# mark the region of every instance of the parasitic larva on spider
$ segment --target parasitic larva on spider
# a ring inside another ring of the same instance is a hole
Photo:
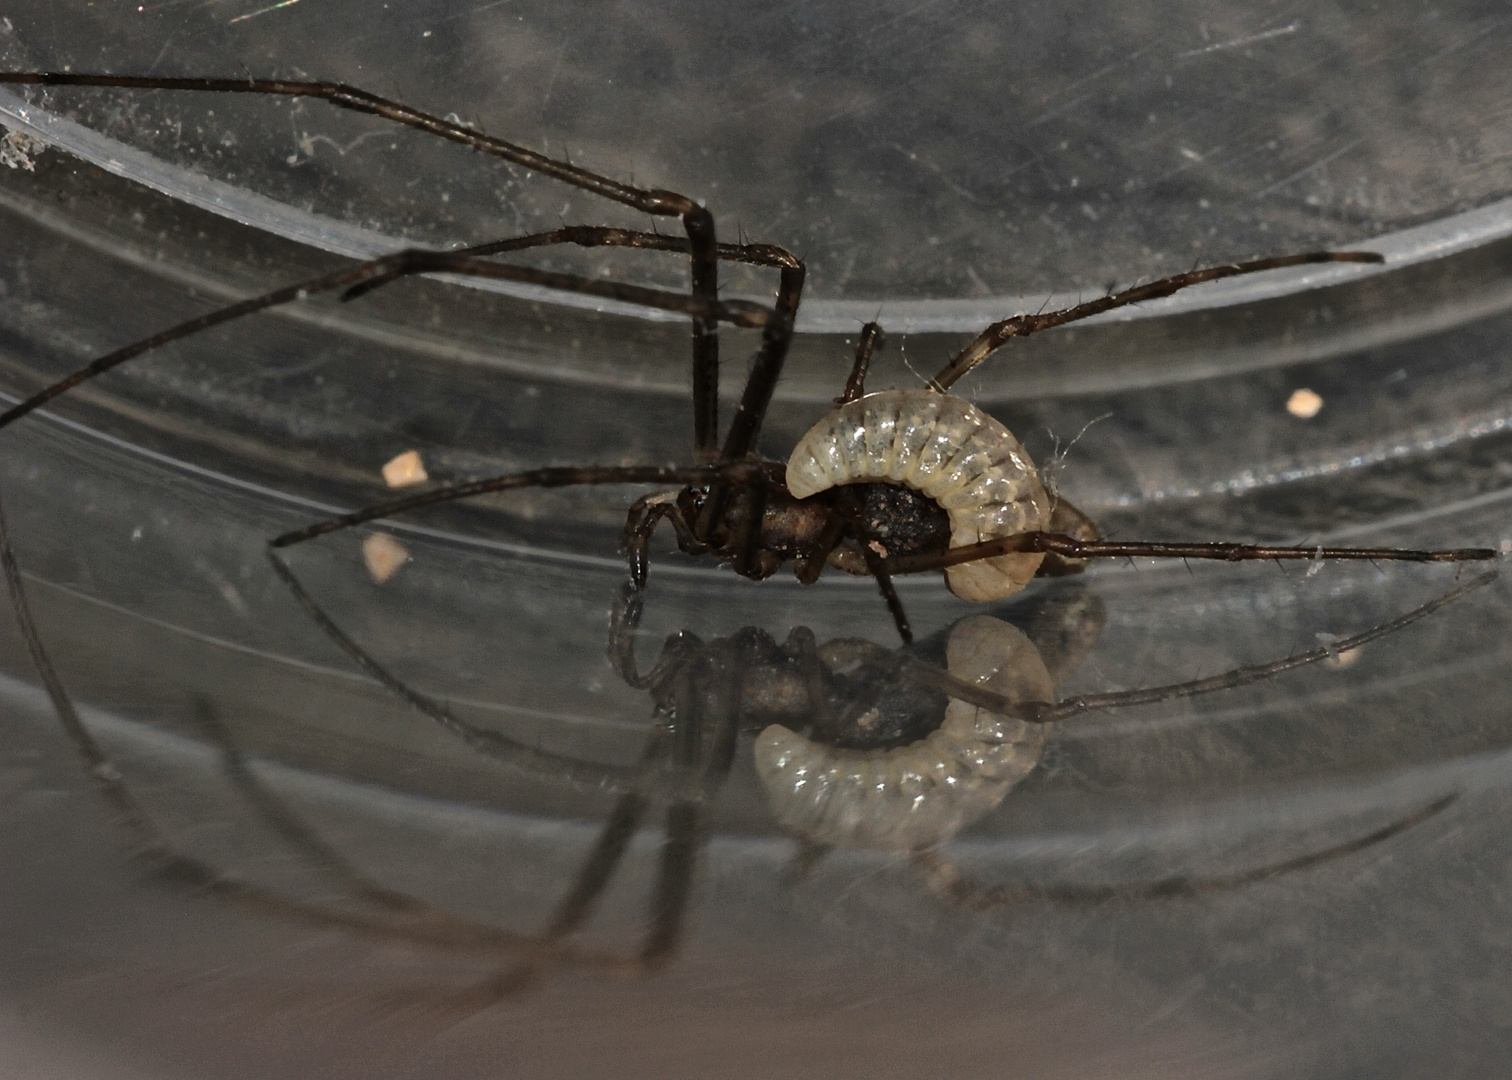
[[[803,435],[788,461],[785,478],[788,494],[799,500],[845,485],[887,484],[924,496],[916,515],[924,519],[945,517],[948,523],[919,537],[900,535],[886,515],[864,516],[865,526],[884,556],[934,552],[1050,528],[1051,501],[1027,452],[1003,425],[964,399],[926,390],[895,390],[875,393],[841,405]],[[963,599],[978,601],[1000,600],[1022,589],[1039,570],[1043,553],[1014,553],[949,567],[945,572],[949,589]]]

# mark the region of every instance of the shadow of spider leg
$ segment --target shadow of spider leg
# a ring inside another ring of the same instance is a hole
[[[269,552],[275,570],[320,629],[358,666],[429,719],[491,759],[528,772],[582,787],[617,793],[618,798],[573,881],[542,930],[533,934],[510,934],[519,958],[494,976],[455,997],[456,1003],[475,1010],[530,988],[553,968],[570,962],[630,973],[651,971],[672,959],[682,934],[697,857],[704,838],[702,807],[716,794],[731,769],[739,728],[744,669],[736,642],[718,641],[707,647],[691,634],[675,634],[650,672],[643,675],[635,668],[633,637],[642,609],[640,592],[627,585],[614,610],[611,649],[620,665],[629,665],[633,684],[652,691],[655,724],[637,765],[619,766],[586,762],[553,754],[473,725],[401,680],[362,648],[326,614],[276,552]],[[586,926],[651,807],[660,800],[666,803],[665,834],[643,942],[634,955],[587,952],[573,947],[571,939]],[[265,790],[244,790],[251,802],[291,841],[359,896],[430,920],[453,921],[455,917],[370,883]],[[250,774],[229,751],[226,759],[235,779],[251,782]]]
[[[621,794],[569,893],[560,902],[544,930],[536,934],[515,933],[453,914],[373,881],[320,836],[316,830],[265,787],[208,702],[200,700],[195,708],[199,719],[221,751],[223,767],[232,784],[264,822],[306,857],[306,861],[358,900],[399,915],[390,925],[397,930],[425,930],[431,933],[418,939],[418,944],[435,945],[433,938],[448,931],[473,945],[486,958],[518,957],[498,974],[463,990],[435,994],[463,1011],[474,1011],[529,988],[550,968],[576,964],[619,972],[637,967],[637,958],[605,953],[586,953],[572,948],[569,939],[587,922],[649,807],[649,798],[635,791]],[[647,769],[666,755],[669,729],[658,726],[648,742],[640,767]],[[625,775],[606,767],[603,778],[604,786],[623,786]],[[567,777],[582,784],[590,768],[583,766],[567,771]],[[396,932],[393,936],[415,941],[414,935]],[[553,768],[547,775],[563,775]]]
[[[771,310],[748,302],[710,303],[678,292],[611,283],[490,262],[474,254],[410,251],[364,263],[279,289],[192,319],[100,357],[0,414],[1,429],[77,386],[158,347],[230,321],[320,293],[353,288],[415,274],[435,271],[547,284],[636,303],[744,325],[761,326],[770,321]],[[106,796],[148,849],[163,846],[79,717],[45,649],[30,610],[3,512],[0,506],[0,563],[4,564],[7,589],[30,654],[62,724]],[[631,470],[622,481],[700,483],[724,473],[716,468],[679,470],[655,469]],[[583,483],[580,470],[563,481],[558,470],[535,474],[535,482],[547,485],[556,482]],[[739,466],[734,474],[743,477],[750,467]]]
[[[4,521],[0,517],[0,561],[20,625],[55,710],[97,788],[114,809],[135,843],[131,858],[152,878],[198,895],[215,897],[251,914],[323,929],[337,929],[376,940],[399,940],[439,950],[495,956],[519,952],[533,943],[529,937],[437,910],[378,885],[337,855],[318,835],[262,787],[206,703],[200,701],[196,711],[207,732],[221,748],[224,767],[235,788],[248,797],[258,814],[362,902],[366,910],[335,907],[287,897],[180,851],[134,797],[124,776],[110,761],[72,703],[42,647],[24,592],[19,590],[19,569],[6,544]],[[601,969],[621,966],[618,957],[585,953],[570,957],[574,962]]]
[[[982,885],[964,874],[934,845],[911,852],[931,889],[951,904],[985,909],[1028,900],[1076,903],[1192,896],[1241,887],[1329,862],[1380,844],[1440,813],[1459,797],[1453,793],[1440,797],[1372,831],[1332,846],[1260,867],[1212,876],[1174,875],[1152,881],[1101,885]],[[995,706],[984,695],[976,698],[984,714],[1016,715],[1026,722],[1047,725],[1085,712],[1154,703],[1241,687],[1337,656],[1340,649],[1352,649],[1396,632],[1432,614],[1496,580],[1498,574],[1492,570],[1393,619],[1328,645],[1267,663],[1245,666],[1202,679],[1144,689],[1075,696],[1057,704],[1014,701],[1005,694]],[[945,685],[936,672],[920,671],[920,676]],[[950,687],[951,696],[965,691]]]
[[[1085,654],[1101,625],[1098,607],[1072,601],[1073,623],[1053,618],[1030,619],[1037,641],[996,617],[976,616],[961,620],[947,630],[943,668],[908,649],[892,652],[866,642],[830,643],[820,649],[833,676],[863,662],[948,698],[938,725],[921,738],[862,737],[855,723],[826,731],[812,723],[806,732],[788,722],[775,722],[757,735],[753,753],[757,771],[776,819],[800,840],[792,874],[801,876],[828,850],[848,847],[907,853],[919,865],[930,888],[953,905],[989,907],[1029,898],[1087,902],[1111,899],[1192,895],[1241,886],[1341,858],[1387,840],[1444,810],[1456,796],[1441,797],[1366,835],[1272,865],[1213,877],[1174,876],[1152,882],[1102,886],[982,886],[958,870],[940,849],[962,829],[991,811],[1037,765],[1050,724],[1084,712],[1158,702],[1239,687],[1326,659],[1399,630],[1480,589],[1497,577],[1492,571],[1398,617],[1323,648],[1197,680],[1146,689],[1077,696],[1056,704],[1051,668],[1063,675]]]
[[[664,838],[648,914],[648,927],[640,949],[629,968],[643,973],[660,968],[674,957],[684,930],[698,854],[705,839],[702,808],[717,795],[731,768],[740,731],[748,668],[739,637],[706,644],[686,630],[670,636],[649,672],[642,673],[636,660],[634,637],[640,626],[645,598],[641,589],[628,583],[617,597],[611,613],[609,659],[628,684],[652,694],[654,726],[641,757],[642,789],[621,796],[603,827],[595,845],[531,953],[491,985],[490,991],[501,997],[533,985],[558,958],[563,943],[587,924],[647,812],[658,797],[667,802]]]
[[[223,770],[231,784],[264,823],[305,857],[305,861],[360,904],[379,910],[375,916],[330,907],[300,906],[339,929],[363,929],[371,936],[494,959],[517,955],[532,955],[538,948],[540,939],[452,913],[378,883],[343,856],[260,780],[256,772],[209,701],[200,697],[195,704],[195,716],[220,753]],[[556,962],[615,971],[627,965],[618,955],[556,949]],[[565,776],[580,784],[590,776],[592,767],[573,761],[574,768],[563,770],[548,758],[536,761],[536,771]],[[608,766],[599,779],[606,786],[624,782],[624,775]],[[469,1005],[477,1004],[477,990],[468,990],[456,996]]]

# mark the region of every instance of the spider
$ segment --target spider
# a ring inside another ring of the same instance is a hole
[[[742,577],[760,581],[790,561],[799,580],[811,585],[828,566],[874,578],[905,644],[913,637],[892,580],[894,574],[943,570],[951,592],[975,602],[1006,598],[1036,576],[1078,572],[1092,558],[1141,556],[1236,561],[1259,559],[1378,559],[1455,562],[1496,558],[1492,549],[1410,550],[1101,540],[1093,521],[1062,499],[1051,500],[1028,453],[1000,422],[948,389],[1010,340],[1170,294],[1199,283],[1288,267],[1328,262],[1382,263],[1382,255],[1360,251],[1297,253],[1199,269],[1125,289],[1066,309],[1011,316],[986,327],[922,388],[866,393],[865,378],[880,337],[878,323],[865,325],[837,407],[802,437],[786,464],[759,458],[754,448],[791,342],[806,275],[801,259],[776,244],[717,242],[712,213],[700,203],[677,192],[637,187],[343,84],[254,79],[165,78],[53,72],[0,72],[0,83],[309,97],[381,117],[504,159],[649,215],[679,218],[687,239],[616,228],[575,226],[448,251],[408,250],[279,289],[201,316],[111,352],[0,414],[0,429],[91,378],[163,345],[269,308],[337,290],[347,302],[407,276],[437,272],[529,283],[689,315],[692,322],[693,464],[686,466],[552,467],[443,486],[329,519],[271,539],[269,555],[322,535],[440,503],[506,490],[603,484],[682,485],[635,501],[622,534],[633,582],[645,585],[649,539],[662,520],[671,524],[683,552],[717,557]],[[563,244],[670,251],[690,256],[692,289],[686,294],[495,262],[492,255]],[[720,440],[718,408],[719,324],[761,329],[763,338],[733,417]],[[718,267],[722,260],[778,269],[780,282],[772,306],[718,297]]]
[[[1497,558],[1491,549],[1414,550],[1101,540],[1093,521],[1062,499],[1051,499],[1025,449],[1003,425],[949,388],[1009,341],[1223,278],[1309,264],[1384,262],[1371,251],[1308,252],[1198,269],[1129,288],[1061,310],[1015,315],[987,326],[921,389],[867,391],[866,377],[882,333],[875,322],[864,328],[836,407],[802,438],[786,463],[762,459],[754,450],[792,339],[806,274],[802,260],[779,245],[718,242],[711,211],[685,194],[634,186],[343,84],[258,79],[165,78],[53,72],[0,72],[0,83],[307,97],[395,122],[508,161],[651,216],[678,218],[686,238],[618,228],[574,226],[447,251],[407,250],[287,286],[192,319],[110,352],[0,414],[0,429],[90,379],[161,346],[270,308],[333,291],[348,302],[410,275],[438,273],[521,282],[682,314],[692,321],[692,460],[688,465],[546,467],[442,486],[323,520],[269,540],[271,565],[318,620],[323,619],[279,553],[295,545],[361,524],[484,493],[581,485],[652,485],[663,488],[632,503],[622,535],[631,578],[610,639],[621,658],[647,577],[650,538],[664,520],[685,553],[717,558],[740,576],[760,581],[790,561],[800,582],[814,584],[826,567],[873,578],[905,646],[914,635],[891,578],[898,574],[943,571],[948,589],[965,600],[986,601],[1009,598],[1037,576],[1077,573],[1093,558],[1144,556],[1238,561],[1258,559],[1369,559],[1456,563]],[[166,850],[78,715],[47,655],[30,613],[19,569],[0,515],[0,562],[29,650],[59,717],[105,793],[155,849]],[[669,252],[689,258],[692,284],[686,293],[502,263],[495,256],[563,244]],[[762,339],[732,419],[721,434],[718,401],[720,324],[760,329]],[[668,912],[681,911],[697,816],[682,799],[671,808],[669,849],[682,849],[662,885]],[[720,298],[718,271],[722,260],[775,269],[780,281],[772,304]],[[683,717],[686,698],[667,705],[665,679],[706,670],[716,652],[690,646],[644,677],[622,662],[621,671]],[[1014,702],[955,680],[944,692],[1041,724],[1066,714],[1072,703]],[[503,753],[497,739],[472,729],[389,676],[384,680],[412,704],[481,749]],[[770,640],[747,636],[761,670],[799,662]],[[1076,705],[1073,711],[1161,698],[1135,691],[1115,702]],[[170,859],[171,865],[208,881],[222,881],[206,868]],[[680,735],[684,771],[705,758]],[[543,755],[514,745],[505,756],[541,765]],[[664,938],[674,938],[680,914],[656,917]],[[1220,688],[1204,680],[1168,694]],[[739,729],[727,710],[715,727]],[[1403,619],[1418,618],[1437,608],[1429,604]],[[374,674],[383,669],[349,649]],[[553,762],[571,776],[579,764]],[[806,716],[823,695],[807,698]]]

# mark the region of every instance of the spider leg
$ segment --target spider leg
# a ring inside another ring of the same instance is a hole
[[[911,644],[913,640],[912,631],[901,601],[891,580],[891,561],[873,549],[869,543],[875,538],[868,535],[863,522],[859,503],[854,493],[848,489],[842,487],[837,503],[840,512],[848,519],[848,523],[855,536],[859,550],[882,595],[904,644]]]
[[[1029,532],[954,548],[941,553],[894,557],[886,560],[888,570],[896,574],[919,573],[1010,553],[1045,552],[1066,560],[1137,557],[1202,559],[1232,562],[1259,560],[1380,560],[1422,562],[1457,562],[1494,560],[1500,557],[1498,550],[1483,548],[1429,550],[1326,547],[1282,547],[1225,543],[1185,543],[1083,540],[1063,533]]]
[[[857,345],[856,356],[842,396],[836,399],[835,404],[840,405],[856,400],[864,395],[864,384],[866,375],[875,350],[880,346],[883,336],[882,327],[874,321],[864,325]]]
[[[689,254],[692,246],[687,239],[655,233],[596,226],[566,226],[556,230],[499,240],[452,250],[450,254],[482,258],[536,248],[569,244],[586,248],[615,247]],[[717,257],[722,261],[739,262],[757,266],[786,269],[801,265],[795,257],[775,244],[720,244],[716,246]],[[397,274],[372,279],[349,289],[342,298],[351,300],[396,279]]]
[[[745,301],[709,302],[680,293],[510,265],[457,253],[408,250],[288,286],[199,316],[102,356],[0,414],[0,429],[70,389],[155,348],[245,316],[323,292],[361,285],[370,280],[436,272],[546,284],[572,291],[618,299],[637,304],[751,326],[763,326],[774,318],[768,309]]]
[[[648,547],[650,539],[661,520],[670,519],[682,550],[691,553],[701,553],[707,549],[693,534],[677,502],[678,491],[671,491],[645,496],[635,501],[630,508],[622,535],[622,547],[629,563],[631,582],[636,589],[644,589],[648,575]]]
[[[884,559],[873,551],[868,544],[863,541],[860,545],[861,552],[895,623],[896,628],[904,644],[913,644],[913,634],[905,610],[893,584]]]
[[[629,466],[625,467],[547,467],[435,488],[416,495],[371,506],[321,521],[281,535],[268,542],[271,549],[284,548],[370,521],[412,510],[494,492],[531,487],[555,487],[603,484],[702,484],[721,479],[744,482],[763,473],[767,467],[757,461],[689,467]]]
[[[584,190],[654,216],[680,217],[690,242],[692,295],[706,306],[717,303],[718,285],[716,241],[713,215],[696,201],[673,191],[639,188],[406,106],[344,84],[284,80],[132,77],[82,73],[32,72],[0,74],[0,83],[172,90],[318,98],[337,107],[378,116],[517,164]],[[702,455],[711,456],[717,439],[718,322],[699,312],[693,312],[693,380],[695,391],[695,444]]]
[[[639,188],[618,181],[413,108],[340,83],[260,79],[186,78],[145,77],[65,72],[0,72],[0,84],[94,87],[225,93],[315,98],[352,111],[374,115],[518,164],[573,186],[652,215],[681,217],[702,208],[686,197],[670,191]]]
[[[818,580],[829,556],[843,539],[847,523],[846,519],[840,513],[830,512],[825,527],[811,550],[802,554],[795,559],[795,575],[802,584],[812,584]]]
[[[1439,814],[1457,800],[1458,793],[1440,798],[1369,833],[1334,846],[1261,867],[1208,877],[1177,875],[1142,883],[1096,885],[1032,885],[982,886],[969,878],[935,849],[914,853],[914,861],[920,866],[931,889],[943,899],[957,906],[982,909],[1035,900],[1065,903],[1097,903],[1118,900],[1158,899],[1196,896],[1245,886],[1342,858],[1388,840]]]
[[[1369,252],[1332,252],[1322,251],[1262,259],[1192,271],[1168,277],[1061,310],[1013,316],[988,326],[930,382],[931,388],[942,392],[1011,339],[1083,319],[1111,310],[1170,295],[1180,290],[1203,282],[1281,268],[1328,262],[1384,263],[1384,256]]]
[[[720,454],[724,461],[742,460],[753,451],[764,417],[781,374],[792,339],[806,273],[802,262],[794,266],[783,266],[772,316],[762,325],[763,341],[754,361]]]
[[[718,262],[721,257],[712,213],[692,198],[668,190],[648,189],[625,183],[350,86],[327,82],[247,79],[143,77],[64,72],[0,72],[0,83],[246,94],[316,98],[348,110],[378,116],[522,166],[591,193],[651,215],[680,217],[687,235],[687,251],[690,256],[692,296],[702,307],[692,311],[695,450],[700,461],[715,459],[718,436],[718,319],[707,314],[718,304]],[[786,334],[768,335],[736,418],[743,430],[738,439],[733,429],[724,457],[742,458],[754,438],[784,358],[801,295],[804,273],[801,261],[773,245],[759,245],[783,268],[777,306],[790,326]],[[729,453],[731,444],[746,443],[739,452]]]
[[[573,244],[587,248],[611,246],[689,254],[692,246],[688,240],[664,234],[597,226],[568,226],[550,232],[502,240],[463,249],[472,255],[483,256],[558,244]],[[779,269],[794,269],[802,265],[796,256],[777,245],[758,243],[742,243],[736,244],[720,243],[716,245],[716,255],[721,260]]]
[[[791,344],[806,271],[799,261],[794,267],[783,266],[773,315],[763,326],[762,344],[754,360],[725,441],[717,456],[719,460],[731,462],[744,460],[752,453]],[[716,523],[721,520],[729,493],[729,484],[714,482],[692,527],[694,535],[706,543]],[[698,450],[700,460],[708,456],[706,451]]]
[[[743,486],[738,497],[744,500],[744,513],[740,515],[741,524],[735,540],[736,559],[734,565],[735,572],[744,576],[752,576],[760,573],[757,565],[761,542],[763,520],[767,502],[767,490],[765,485],[759,482]]]
[[[1090,517],[1056,492],[1052,495],[1053,503],[1046,531],[1070,536],[1079,541],[1093,541],[1101,539],[1100,531]],[[1089,560],[1070,558],[1054,553],[1048,553],[1034,576],[1041,577],[1066,576],[1084,572]]]

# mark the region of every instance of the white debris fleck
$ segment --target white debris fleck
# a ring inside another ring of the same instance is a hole
[[[404,545],[388,534],[380,532],[374,532],[365,539],[362,547],[365,564],[374,582],[381,585],[391,578],[411,557]]]
[[[1320,570],[1322,566],[1322,556],[1323,548],[1319,545],[1314,556],[1310,561],[1305,574],[1306,577],[1315,576]]]
[[[46,143],[19,130],[7,130],[0,138],[0,164],[13,169],[19,168],[34,173],[36,159],[46,148]]]
[[[1316,416],[1322,408],[1324,403],[1322,397],[1312,390],[1305,388],[1299,388],[1291,394],[1286,404],[1286,409],[1291,415],[1303,419],[1310,419]]]
[[[1333,643],[1339,640],[1339,636],[1326,632],[1318,632],[1314,636],[1321,646],[1329,655],[1324,662],[1328,666],[1338,669],[1347,668],[1357,661],[1362,650],[1359,646],[1340,650],[1335,648]]]
[[[429,478],[420,455],[417,451],[411,450],[397,455],[383,466],[382,473],[385,481],[390,488],[408,487],[426,482]]]

